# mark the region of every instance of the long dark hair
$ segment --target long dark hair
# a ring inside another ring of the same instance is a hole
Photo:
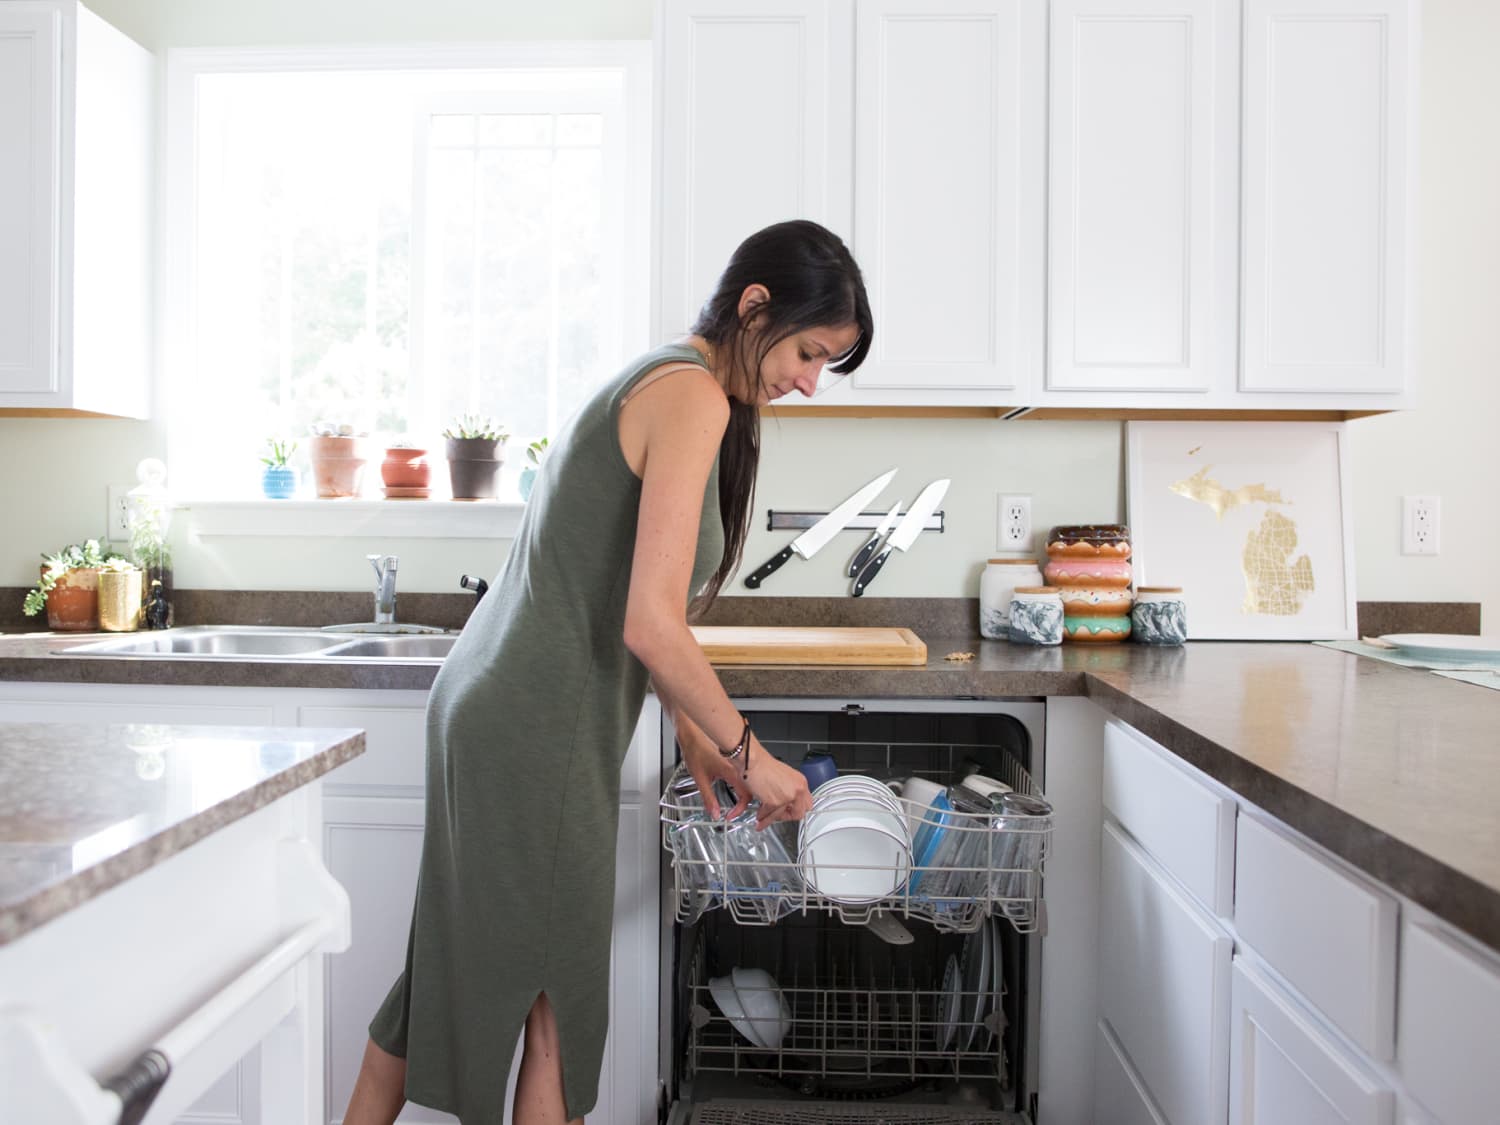
[[[873,335],[873,320],[860,269],[845,244],[833,233],[813,221],[797,220],[770,225],[747,238],[736,249],[691,329],[730,362],[730,385],[761,386],[761,364],[774,345],[801,330],[855,325],[859,333],[853,347],[827,365],[836,374],[847,374],[859,366],[868,353]],[[723,560],[694,604],[697,612],[707,609],[739,564],[748,530],[760,450],[759,408],[752,402],[743,402],[730,395],[731,414],[720,448],[718,486],[725,545]],[[741,319],[738,306],[746,287],[759,284],[768,291],[770,298]],[[753,330],[748,321],[758,319]]]

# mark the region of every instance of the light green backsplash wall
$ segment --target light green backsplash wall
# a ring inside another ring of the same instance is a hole
[[[1361,599],[1482,600],[1486,632],[1500,632],[1500,517],[1489,459],[1500,424],[1500,334],[1493,330],[1500,301],[1500,117],[1500,73],[1489,65],[1489,45],[1500,40],[1500,6],[1485,0],[1426,0],[1423,9],[1422,87],[1417,306],[1422,405],[1409,413],[1351,423],[1357,586]],[[1119,423],[786,419],[766,424],[763,466],[747,560],[754,565],[784,545],[787,535],[764,530],[767,507],[824,508],[885,467],[902,468],[887,497],[910,499],[928,478],[951,475],[947,534],[924,536],[907,556],[892,561],[872,592],[889,596],[974,595],[983,559],[994,552],[996,496],[1003,490],[1032,494],[1035,524],[1119,519],[1125,514]],[[586,2],[534,6],[441,2],[233,3],[228,0],[92,0],[91,7],[149,46],[650,37],[653,4]],[[0,479],[0,504],[9,525],[0,550],[0,585],[32,581],[38,551],[95,533],[104,523],[105,484],[131,481],[138,458],[165,455],[165,434],[156,422],[2,420],[0,440],[17,472]],[[367,551],[388,550],[401,554],[403,590],[451,590],[460,572],[494,573],[508,544],[472,540],[196,539],[183,527],[176,536],[178,581],[194,587],[358,589],[368,585]],[[793,560],[765,585],[767,595],[831,595],[848,589],[840,567],[858,540],[852,531],[812,562]],[[1431,492],[1443,497],[1442,554],[1434,559],[1399,554],[1400,495]]]

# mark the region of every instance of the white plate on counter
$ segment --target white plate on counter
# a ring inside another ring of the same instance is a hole
[[[1378,639],[1393,646],[1404,654],[1423,658],[1450,661],[1500,661],[1500,637],[1450,634],[1393,634],[1380,636]]]

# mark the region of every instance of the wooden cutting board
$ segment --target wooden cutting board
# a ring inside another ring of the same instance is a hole
[[[927,658],[926,645],[910,629],[878,627],[803,627],[693,626],[692,631],[712,663],[723,665],[757,664],[864,665],[925,665]]]

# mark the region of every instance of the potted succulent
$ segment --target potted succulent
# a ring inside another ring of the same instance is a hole
[[[527,460],[531,463],[521,470],[518,486],[523,501],[528,501],[539,469],[547,458],[549,439],[544,437],[528,444],[526,451]]]
[[[510,436],[487,416],[467,412],[456,419],[444,432],[453,499],[494,499],[496,492],[496,480],[504,458],[504,445]]]
[[[427,461],[428,449],[411,441],[401,440],[390,443],[386,448],[380,471],[386,498],[400,498],[427,499],[430,493],[431,464]]]
[[[366,459],[363,440],[367,435],[363,433],[356,433],[352,425],[345,423],[318,422],[313,425],[309,451],[317,497],[322,498],[344,498],[360,495]]]
[[[98,628],[98,578],[101,566],[115,561],[126,562],[122,557],[105,551],[98,539],[88,539],[84,543],[70,545],[51,555],[44,555],[38,584],[24,597],[23,612],[28,616],[35,616],[46,609],[49,629],[62,631],[86,631]]]
[[[297,485],[297,473],[289,464],[289,459],[298,447],[294,440],[274,438],[267,438],[268,455],[260,458],[265,467],[262,477],[263,496],[270,499],[290,498],[295,493]]]

